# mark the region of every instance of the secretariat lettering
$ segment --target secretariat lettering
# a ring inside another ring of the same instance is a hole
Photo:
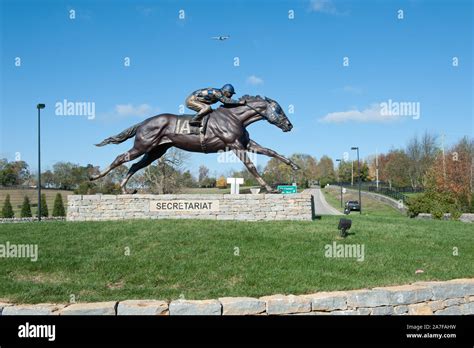
[[[219,200],[172,200],[170,201],[154,201],[150,202],[150,211],[166,212],[167,211],[191,211],[219,211]]]
[[[212,202],[165,202],[167,203],[162,202],[158,202],[157,201],[156,206],[158,210],[190,210],[199,209],[210,210],[212,206]]]

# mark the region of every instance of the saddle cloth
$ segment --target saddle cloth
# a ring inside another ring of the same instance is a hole
[[[206,134],[205,133],[209,116],[210,115],[206,115],[201,121],[201,127],[191,126],[189,123],[193,117],[195,115],[182,115],[177,118],[176,124],[174,132],[177,134],[190,134],[199,135],[202,133]]]
[[[207,153],[206,138],[205,136],[209,115],[208,113],[201,121],[201,127],[191,126],[189,123],[193,116],[194,115],[184,115],[177,118],[175,129],[175,134],[191,134],[200,136],[201,147],[204,153]]]

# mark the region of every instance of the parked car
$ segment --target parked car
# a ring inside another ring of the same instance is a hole
[[[351,211],[360,211],[360,206],[359,201],[349,201],[345,202],[345,207],[349,209]]]

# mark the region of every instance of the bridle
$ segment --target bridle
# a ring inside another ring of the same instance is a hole
[[[251,106],[246,103],[245,105],[254,111],[259,115],[263,117],[263,118],[271,123],[277,125],[279,128],[282,124],[281,119],[272,120],[265,114],[263,114]],[[267,108],[270,106],[275,113],[275,109],[273,106],[270,102],[266,101],[267,103]]]
[[[246,103],[245,106],[246,106],[257,113],[257,114],[261,116],[265,119],[269,119],[268,118],[265,114],[263,114],[256,109]]]

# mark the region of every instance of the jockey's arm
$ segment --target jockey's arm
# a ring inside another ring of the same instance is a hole
[[[229,98],[221,94],[218,98],[220,99],[218,100],[224,104],[229,105],[243,105],[245,104],[245,100],[240,101]]]

